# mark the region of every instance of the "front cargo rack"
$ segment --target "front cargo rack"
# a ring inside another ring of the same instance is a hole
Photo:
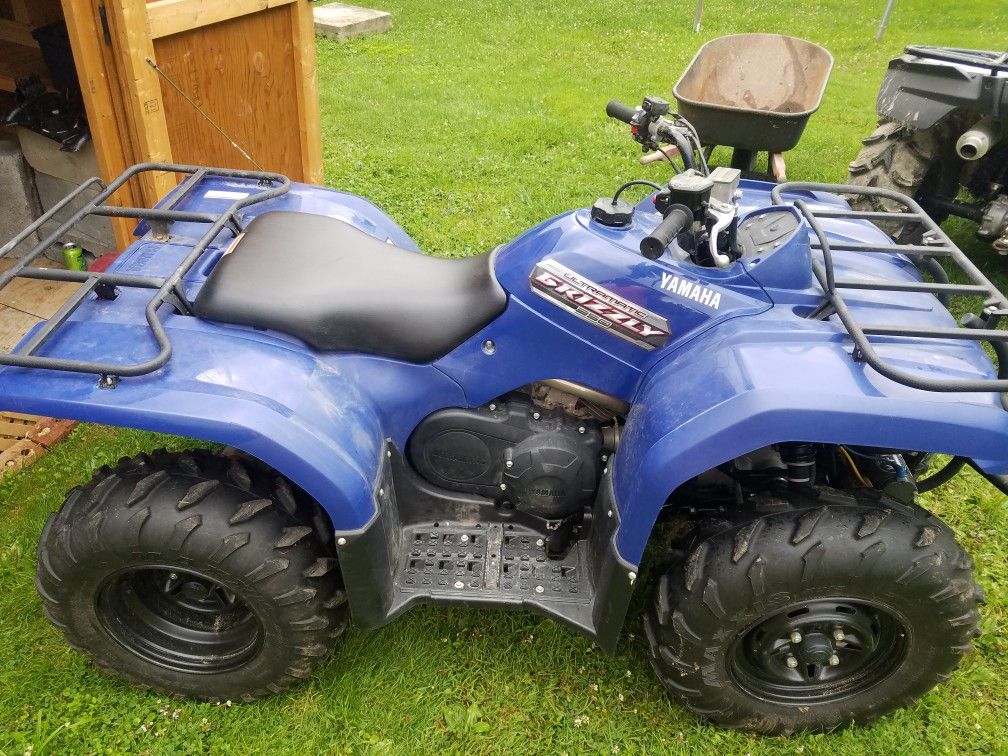
[[[134,377],[157,371],[169,361],[173,348],[157,313],[162,304],[168,304],[181,314],[192,315],[192,309],[182,290],[181,280],[223,230],[237,236],[242,230],[238,214],[244,207],[281,196],[288,192],[291,182],[283,175],[264,172],[201,167],[162,163],[145,163],[132,166],[107,185],[100,178],[91,178],[83,183],[0,249],[0,258],[9,255],[46,223],[90,189],[97,188],[99,192],[44,238],[0,276],[0,291],[16,278],[71,282],[80,284],[67,301],[11,352],[0,353],[0,365],[97,374],[102,387],[113,388],[121,377]],[[147,222],[156,239],[169,239],[170,225],[175,222],[207,224],[208,229],[172,273],[164,277],[56,269],[31,266],[51,245],[58,242],[70,228],[91,215],[134,219]],[[145,309],[146,319],[159,349],[158,354],[150,360],[129,364],[77,360],[37,355],[38,351],[92,293],[99,299],[116,299],[117,287],[155,290]],[[168,172],[187,175],[186,179],[173,190],[168,201],[156,208],[120,207],[105,204],[115,192],[136,176],[150,172]],[[240,179],[257,182],[260,190],[233,202],[221,213],[193,212],[174,209],[179,202],[206,178]]]
[[[913,199],[899,193],[876,187],[798,182],[787,182],[773,187],[771,194],[774,205],[794,204],[815,235],[811,249],[822,253],[811,257],[813,271],[826,296],[826,305],[816,313],[820,318],[835,313],[854,342],[853,359],[866,363],[882,375],[898,383],[922,390],[941,392],[1001,392],[1003,405],[1008,409],[1008,332],[997,328],[1000,319],[1008,315],[1008,298],[998,290]],[[888,363],[876,351],[869,339],[873,336],[937,339],[970,340],[988,344],[997,357],[998,378],[965,380],[930,378],[902,370]],[[842,292],[851,290],[932,293],[947,307],[953,295],[983,298],[980,314],[968,314],[960,319],[961,327],[933,328],[884,323],[862,324],[856,319],[846,303]],[[904,255],[935,280],[918,282],[881,280],[873,281],[836,279],[832,253],[837,251]],[[863,220],[917,224],[923,227],[922,244],[829,241],[820,221],[825,219]],[[904,209],[891,211],[845,209],[819,206],[814,208],[801,197],[783,197],[788,193],[817,191],[882,200]],[[953,283],[938,258],[952,260],[968,283]]]

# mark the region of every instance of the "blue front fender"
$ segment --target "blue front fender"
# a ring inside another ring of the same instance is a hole
[[[851,359],[850,346],[838,337],[823,337],[823,324],[809,323],[807,332],[780,332],[772,325],[731,335],[723,328],[660,364],[643,379],[614,462],[614,484],[621,525],[616,541],[621,557],[638,564],[659,511],[675,489],[692,478],[734,458],[776,442],[799,441],[870,446],[946,453],[971,458],[989,474],[1008,473],[1008,415],[996,395],[926,393],[896,384]],[[950,347],[970,351],[976,346],[963,344]]]

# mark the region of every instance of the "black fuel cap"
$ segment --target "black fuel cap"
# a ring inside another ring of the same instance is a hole
[[[591,212],[592,219],[605,226],[612,227],[625,227],[630,225],[633,218],[634,210],[632,206],[623,200],[614,200],[609,197],[602,197],[597,200],[592,207]]]

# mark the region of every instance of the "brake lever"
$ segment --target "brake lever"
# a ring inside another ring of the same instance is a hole
[[[711,257],[717,267],[724,268],[731,264],[731,258],[717,251],[717,240],[720,232],[729,227],[736,215],[736,209],[733,204],[724,202],[712,197],[708,203],[707,214],[713,218],[714,222],[709,232],[709,249]]]

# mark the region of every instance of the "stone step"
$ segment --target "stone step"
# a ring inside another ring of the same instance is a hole
[[[392,26],[392,17],[390,13],[341,3],[335,3],[313,8],[316,34],[342,41],[363,35],[380,33],[390,30]]]

